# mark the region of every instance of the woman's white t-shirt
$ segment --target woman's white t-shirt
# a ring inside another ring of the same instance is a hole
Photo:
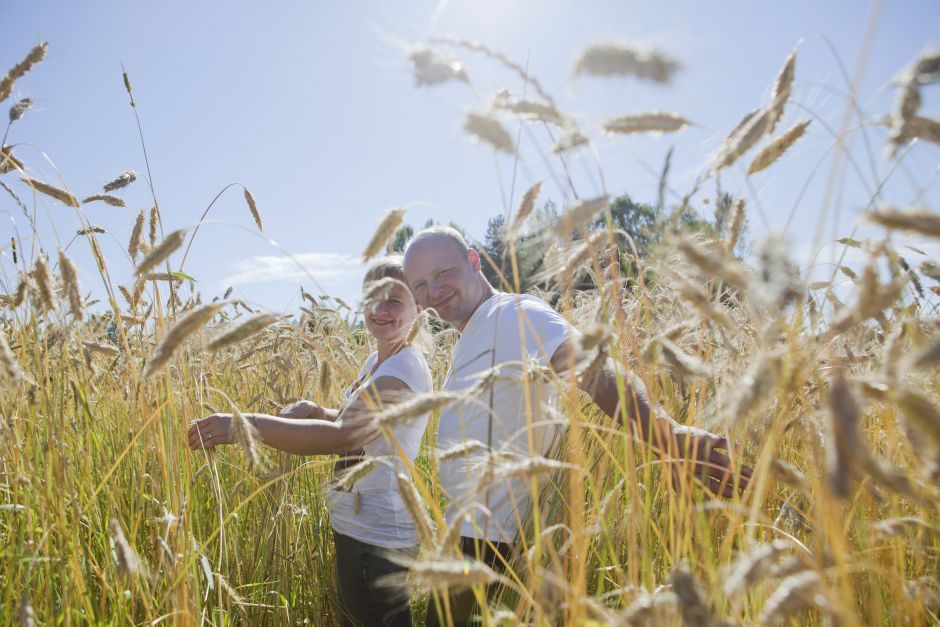
[[[405,506],[398,490],[396,475],[400,472],[409,472],[402,460],[396,442],[412,462],[418,454],[428,418],[426,414],[408,422],[394,425],[391,429],[394,441],[382,434],[362,447],[366,456],[381,459],[375,469],[355,483],[349,492],[331,488],[328,492],[328,501],[332,527],[334,531],[372,545],[392,549],[413,547],[419,543],[414,521]],[[383,377],[392,377],[401,381],[416,394],[427,393],[432,390],[431,374],[425,359],[417,348],[408,346],[384,361],[370,375],[378,356],[375,351],[367,358],[360,372],[358,388],[347,390],[347,405],[355,401],[361,391],[367,389],[373,380]]]

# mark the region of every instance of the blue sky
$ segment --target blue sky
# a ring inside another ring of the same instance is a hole
[[[445,48],[465,63],[472,83],[417,88],[407,62],[408,47],[436,35],[478,40],[521,62],[590,133],[596,149],[572,156],[571,169],[580,196],[599,195],[598,162],[610,192],[652,202],[666,150],[675,147],[670,184],[677,196],[685,193],[730,128],[747,112],[763,104],[787,54],[799,43],[794,95],[781,127],[812,117],[810,131],[780,164],[745,181],[746,158],[722,179],[726,190],[749,198],[752,238],[783,228],[793,211],[787,236],[798,259],[810,257],[820,223],[824,241],[849,233],[870,198],[874,182],[893,168],[884,155],[885,130],[866,127],[871,157],[861,130],[848,135],[852,158],[827,209],[822,204],[832,161],[823,158],[842,120],[848,86],[826,36],[850,75],[855,71],[872,7],[866,2],[577,2],[513,0],[363,2],[171,2],[154,3],[3,2],[0,11],[0,67],[10,68],[39,40],[51,43],[47,60],[15,85],[14,97],[33,96],[38,106],[14,125],[9,138],[38,179],[61,183],[40,152],[47,154],[77,196],[90,195],[123,170],[146,171],[133,114],[123,90],[121,64],[126,67],[134,87],[157,194],[167,229],[191,228],[210,201],[228,182],[242,182],[255,194],[265,220],[264,238],[258,236],[239,189],[230,189],[214,207],[184,267],[209,299],[233,284],[236,294],[268,310],[296,311],[299,285],[355,300],[362,269],[357,259],[388,208],[406,206],[409,224],[455,221],[481,239],[489,217],[505,212],[515,163],[470,140],[460,129],[465,112],[483,108],[498,88],[521,92],[520,80],[493,62],[464,50]],[[880,8],[858,95],[867,117],[887,114],[895,97],[888,80],[926,47],[940,47],[940,4],[910,0],[884,3]],[[573,60],[590,43],[614,40],[657,48],[683,65],[668,87],[629,78],[572,77]],[[141,179],[126,190],[127,210],[94,203],[83,208],[90,222],[108,229],[102,243],[114,281],[129,283],[133,269],[124,251],[137,210],[152,206],[147,186]],[[887,181],[883,197],[903,207],[916,198],[936,208],[938,146],[917,145]],[[560,171],[559,163],[539,156],[552,145],[538,126],[523,133],[513,203],[532,182],[546,177],[542,200],[566,201],[564,189],[548,170]],[[677,112],[696,124],[675,136],[610,138],[593,131],[605,118],[652,110]],[[39,206],[39,238],[54,253],[57,236],[66,243],[80,223],[74,210],[43,199]],[[0,196],[0,234],[7,243],[15,227],[28,233],[25,219],[6,194]],[[70,248],[89,290],[99,281],[87,250],[79,241]],[[940,116],[935,86],[926,87],[923,112]],[[8,246],[2,252],[0,275],[7,282],[13,275]],[[714,196],[714,185],[707,185],[697,199]],[[307,267],[301,273],[284,251]],[[506,118],[507,127],[515,134],[519,123]]]

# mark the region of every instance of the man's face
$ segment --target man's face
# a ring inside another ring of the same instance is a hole
[[[455,325],[460,331],[473,313],[481,298],[482,287],[479,277],[479,258],[475,250],[466,255],[454,241],[443,235],[436,235],[412,244],[406,252],[404,263],[405,275],[420,308],[434,308],[441,319]]]

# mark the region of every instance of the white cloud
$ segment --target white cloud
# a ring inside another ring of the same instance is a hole
[[[286,256],[259,256],[238,261],[235,265],[235,272],[221,281],[222,286],[235,286],[258,283],[312,281],[323,287],[345,286],[351,283],[358,284],[365,271],[365,267],[360,258],[342,253],[329,253],[309,252]]]

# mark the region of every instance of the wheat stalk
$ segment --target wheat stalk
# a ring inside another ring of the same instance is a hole
[[[35,190],[41,193],[51,197],[69,206],[76,208],[80,206],[76,198],[68,192],[37,180],[24,176],[20,179]]]
[[[157,233],[159,220],[159,208],[155,205],[150,209],[149,220],[149,242],[151,247],[156,244]]]
[[[368,261],[383,251],[389,238],[391,238],[401,225],[403,221],[405,213],[404,209],[395,208],[389,211],[383,218],[372,237],[363,254],[363,261]]]
[[[543,181],[539,180],[526,191],[521,200],[515,216],[508,230],[510,239],[517,233],[524,223],[526,219],[530,216],[534,208],[536,200],[540,194]]]
[[[737,561],[729,567],[725,577],[724,590],[727,597],[732,598],[738,596],[752,586],[766,578],[770,573],[772,564],[789,548],[789,544],[781,540],[776,540],[768,544],[760,544],[745,554],[739,557]]]
[[[172,327],[145,368],[144,377],[148,378],[163,368],[169,361],[175,352],[184,341],[212,319],[215,314],[224,306],[225,302],[218,302],[202,306],[187,313]]]
[[[54,281],[51,273],[44,257],[39,256],[35,264],[32,275],[36,287],[37,303],[40,309],[44,312],[49,312],[55,308],[57,299],[55,294]]]
[[[511,100],[505,92],[501,92],[493,101],[492,108],[507,111],[517,115],[526,120],[537,121],[553,124],[560,127],[569,127],[576,123],[554,107],[551,103],[527,99]]]
[[[429,393],[416,394],[404,401],[390,405],[375,413],[372,418],[375,424],[382,426],[389,426],[394,423],[410,420],[434,411],[450,403],[455,402],[463,398],[462,394],[451,392],[431,392]]]
[[[25,58],[11,69],[3,79],[0,79],[0,103],[11,95],[14,82],[22,77],[35,65],[43,60],[46,54],[48,47],[48,43],[42,42],[32,48]]]
[[[798,123],[782,135],[776,138],[758,152],[749,165],[747,173],[750,175],[765,169],[778,160],[805,132],[810,123],[809,119]]]
[[[141,210],[136,219],[129,241],[127,250],[132,261],[135,259],[140,248],[141,240],[145,218],[144,210]]]
[[[410,570],[419,585],[430,590],[458,590],[480,585],[485,586],[503,580],[498,574],[485,564],[481,562],[461,559],[446,559],[439,557],[433,560],[415,562],[411,565]]]
[[[260,464],[260,460],[259,453],[257,449],[257,441],[261,438],[255,427],[244,415],[237,407],[233,406],[231,422],[234,439],[241,449],[248,463],[249,469],[256,469]]]
[[[120,354],[120,350],[112,345],[95,342],[87,341],[83,342],[83,346],[86,350],[112,357],[118,356]]]
[[[567,236],[575,230],[580,228],[594,219],[596,215],[607,208],[609,203],[609,196],[601,196],[593,199],[579,201],[560,216],[554,230],[556,234],[563,237]]]
[[[90,226],[77,230],[75,234],[82,236],[86,236],[92,234],[103,234],[107,232],[104,228],[96,225],[90,225]]]
[[[557,155],[561,155],[584,146],[587,146],[590,142],[589,138],[578,129],[572,128],[564,132],[558,139],[553,148],[553,153]]]
[[[145,275],[155,268],[159,264],[165,260],[184,243],[186,230],[181,229],[173,232],[166,236],[162,242],[158,245],[139,263],[135,269],[136,276],[140,277]]]
[[[820,576],[814,570],[805,570],[782,581],[776,590],[766,601],[760,617],[760,623],[774,625],[782,622],[795,613],[814,607],[824,610],[828,608],[828,602],[824,593],[819,591],[823,584]]]

